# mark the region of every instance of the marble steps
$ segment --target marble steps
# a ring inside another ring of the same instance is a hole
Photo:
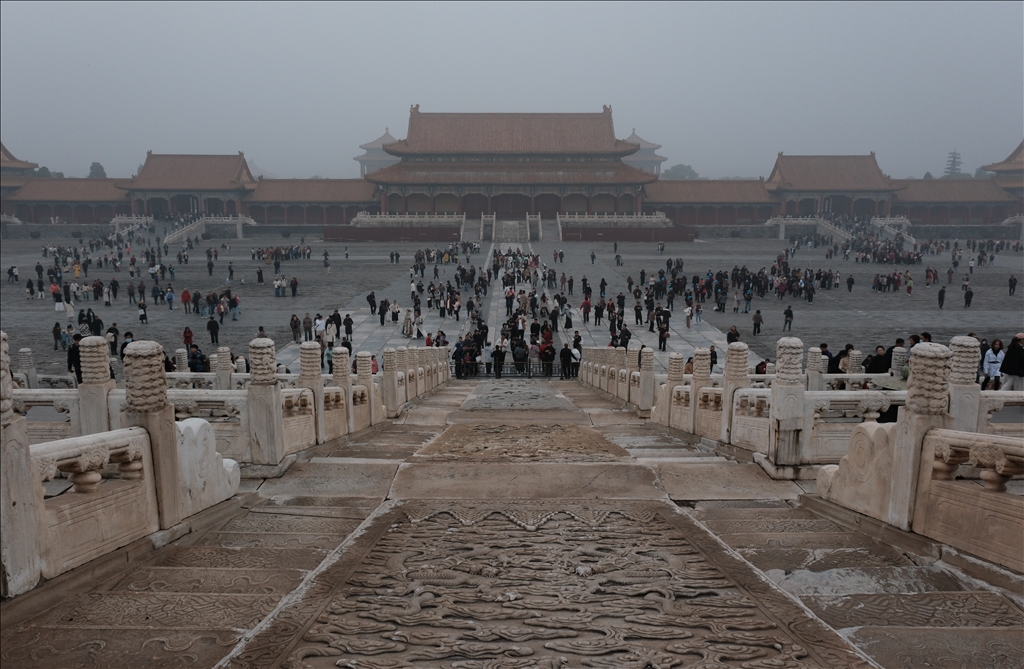
[[[178,666],[187,657],[192,666],[213,666],[278,605],[285,596],[300,586],[304,578],[372,512],[378,501],[335,498],[281,497],[237,513],[197,535],[190,534],[156,552],[152,558],[75,596],[6,634],[3,645],[4,669],[44,666],[48,668]]]
[[[776,505],[757,507],[738,502],[730,504],[703,502],[696,505],[693,515],[775,584],[798,599],[847,640],[885,669],[938,666],[984,668],[1024,666],[1024,613],[1010,599],[997,592],[975,591],[951,572],[932,564],[933,560],[910,554],[820,517],[808,509]]]

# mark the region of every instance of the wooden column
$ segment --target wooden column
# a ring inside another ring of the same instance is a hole
[[[381,197],[381,204],[380,206],[382,215],[388,213],[387,199],[387,194],[382,192]]]

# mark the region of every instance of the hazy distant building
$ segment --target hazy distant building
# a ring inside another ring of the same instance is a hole
[[[346,225],[359,213],[450,212],[473,218],[492,213],[501,218],[520,218],[530,213],[552,218],[558,213],[663,213],[678,226],[753,225],[779,215],[844,217],[905,216],[914,224],[941,225],[999,222],[1024,210],[1024,141],[1004,161],[983,167],[997,174],[994,178],[892,180],[881,171],[874,154],[847,156],[791,156],[780,153],[767,180],[659,180],[658,146],[633,134],[625,140],[615,138],[610,106],[597,113],[424,113],[412,107],[406,139],[396,139],[388,132],[366,145],[358,159],[365,176],[354,179],[255,179],[243,154],[213,155],[148,154],[139,175],[128,179],[60,179],[31,177],[37,164],[19,160],[2,147],[2,212],[28,222],[105,223],[117,215],[245,214],[262,224],[327,226]]]
[[[492,213],[504,218],[522,217],[529,213],[553,218],[558,212],[640,212],[643,186],[658,178],[623,162],[623,158],[639,150],[639,145],[615,138],[611,107],[605,106],[601,113],[423,113],[417,104],[411,108],[407,138],[383,145],[383,151],[402,160],[398,163],[365,176],[379,187],[383,212],[452,212],[474,217]]]
[[[637,135],[634,127],[632,134],[623,141],[633,144],[638,144],[640,148],[636,153],[627,156],[622,159],[624,163],[642,170],[651,174],[660,175],[661,169],[661,164],[667,160],[667,158],[659,155],[655,152],[663,146],[644,140]]]
[[[995,181],[1003,188],[1017,197],[1024,197],[1024,141],[1022,141],[1012,153],[1004,160],[998,163],[983,166],[981,169],[995,173]]]
[[[366,152],[354,158],[360,165],[360,175],[365,177],[366,175],[397,163],[400,159],[385,152],[382,147],[386,144],[397,142],[386,127],[385,133],[376,139],[359,147]]]
[[[15,192],[24,185],[28,178],[38,166],[37,164],[20,160],[10,153],[7,148],[0,142],[0,192],[4,198]]]

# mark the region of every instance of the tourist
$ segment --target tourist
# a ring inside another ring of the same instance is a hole
[[[289,326],[292,333],[292,338],[294,343],[299,343],[301,339],[301,322],[296,314],[292,314],[289,322]]]
[[[964,308],[970,308],[973,297],[973,290],[968,286],[964,294]]]
[[[82,335],[76,333],[73,337],[73,343],[67,350],[67,367],[69,373],[74,373],[79,384],[83,382],[81,363],[80,342],[82,339]]]
[[[761,331],[761,327],[764,321],[760,310],[756,310],[754,316],[752,317],[753,327],[753,336],[759,335]]]
[[[730,327],[730,328],[727,334],[727,342],[730,343],[738,342],[740,339],[740,334],[737,329],[738,328],[734,325]]]
[[[215,319],[215,317],[211,315],[207,323],[206,328],[210,334],[211,344],[219,344],[219,333],[220,325]]]
[[[794,315],[791,306],[787,306],[784,312],[784,322],[783,331],[792,330],[793,317]]]
[[[147,306],[144,300],[140,299],[138,303],[138,315],[140,324],[148,324]]]
[[[1005,357],[1005,353],[1003,350],[1003,342],[999,339],[994,339],[989,349],[984,355],[982,364],[984,377],[981,385],[983,390],[1000,390],[1000,385],[1001,367]]]
[[[58,320],[52,330],[52,333],[54,341],[54,351],[57,351],[60,346],[63,350],[67,350],[67,345],[64,339],[63,332],[63,328]]]
[[[193,340],[194,336],[192,330],[186,326],[183,332],[183,343],[187,349],[193,344]]]
[[[1013,390],[1019,391],[1024,390],[1024,332],[1015,335],[1005,353],[999,370],[1002,383],[1002,390],[1006,391]]]
[[[940,309],[943,309],[945,299],[946,291],[946,286],[941,286],[937,294],[938,305]]]

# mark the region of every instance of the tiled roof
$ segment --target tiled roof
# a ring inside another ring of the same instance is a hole
[[[635,128],[634,128],[631,135],[623,141],[630,143],[639,144],[640,149],[651,149],[655,150],[663,147],[662,146],[645,140],[639,137],[636,133]]]
[[[389,144],[399,140],[391,135],[387,127],[385,133],[376,139],[363,145],[359,145],[359,148],[366,150],[379,149],[385,144]]]
[[[97,202],[128,202],[128,194],[123,188],[129,183],[124,180],[112,179],[65,178],[28,179],[18,192],[7,198],[11,201],[26,202],[72,202],[76,203]]]
[[[1009,172],[1024,171],[1024,139],[1004,161],[984,166],[982,169],[995,172]]]
[[[38,164],[19,160],[0,142],[0,168],[29,170],[37,168]]]
[[[779,201],[767,191],[763,180],[667,180],[663,179],[644,187],[646,199],[650,203],[679,204],[774,204]]]
[[[246,203],[359,203],[375,201],[374,192],[377,186],[362,179],[260,179],[253,193],[245,198]]]
[[[188,190],[227,191],[244,189],[246,184],[253,184],[254,180],[242,153],[235,155],[212,155],[156,154],[149,152],[141,171],[128,186],[133,190]]]
[[[890,181],[879,168],[873,152],[868,155],[836,156],[786,156],[780,152],[772,172],[766,184],[769,191],[779,190],[794,191],[891,191],[893,187]]]
[[[602,113],[420,113],[417,105],[411,110],[407,138],[384,146],[385,151],[397,156],[432,154],[527,154],[542,155],[565,154],[594,154],[627,155],[638,150],[639,146],[615,138],[611,108],[606,106]]]
[[[638,185],[654,182],[656,176],[617,161],[610,160],[589,162],[501,162],[479,161],[414,162],[404,161],[369,174],[364,178],[374,183],[392,185],[530,185],[591,184],[595,185],[626,184]]]
[[[901,190],[895,192],[895,202],[900,204],[977,203],[993,203],[1012,202],[1016,200],[991,178],[965,179],[919,179],[893,180],[893,185]]]

